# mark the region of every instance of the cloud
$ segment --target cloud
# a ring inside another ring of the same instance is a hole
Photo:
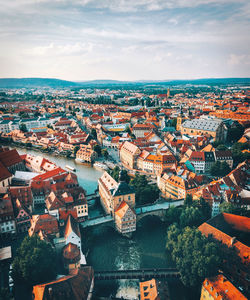
[[[93,48],[94,45],[90,43],[80,43],[61,45],[56,45],[53,43],[48,44],[50,45],[34,47],[30,49],[28,49],[24,52],[28,55],[39,56],[47,56],[62,55],[60,56],[67,55],[85,55],[92,52]]]
[[[250,55],[243,54],[243,55],[230,54],[227,62],[230,66],[238,66],[244,64],[245,66],[245,64],[249,65],[250,63]]]

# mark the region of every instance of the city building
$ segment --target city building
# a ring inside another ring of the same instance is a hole
[[[247,300],[247,299],[240,291],[240,290],[235,287],[223,274],[220,274],[216,276],[211,278],[206,278],[203,283],[202,286],[200,300],[237,300]]]
[[[116,228],[120,233],[125,234],[132,232],[136,230],[136,215],[135,211],[131,208],[129,206],[124,200],[120,205],[115,211],[115,220]]]
[[[226,213],[221,213],[199,226],[201,233],[207,237],[211,236],[215,240],[225,247],[221,247],[225,254],[223,265],[222,269],[227,278],[242,288],[243,293],[248,297],[250,297],[250,251],[249,244],[250,222],[250,218],[245,217]]]
[[[93,268],[89,266],[78,268],[71,270],[70,274],[68,275],[61,276],[57,279],[53,281],[46,283],[33,286],[33,300],[43,300],[56,299],[87,300],[91,300],[94,287],[94,272]]]
[[[227,129],[222,120],[218,119],[211,120],[209,119],[194,119],[192,120],[187,120],[182,123],[180,127],[181,127],[181,134],[184,134],[192,136],[201,135],[208,135],[214,138],[215,141],[225,142],[227,135]]]

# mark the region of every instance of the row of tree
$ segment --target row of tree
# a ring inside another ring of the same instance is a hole
[[[117,165],[113,170],[109,171],[109,174],[117,181],[119,181],[119,176],[121,171],[121,179],[125,181],[129,184],[134,187],[135,191],[136,205],[138,206],[146,204],[154,203],[159,197],[159,190],[156,184],[149,184],[149,183],[145,175],[141,175],[138,173],[136,173],[134,178],[131,178],[128,174],[126,170],[121,170]]]

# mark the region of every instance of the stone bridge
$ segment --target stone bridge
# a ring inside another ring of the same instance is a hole
[[[150,216],[155,216],[159,217],[162,221],[164,221],[165,213],[165,211],[169,208],[173,206],[175,207],[178,206],[183,205],[184,201],[185,200],[176,200],[178,201],[165,202],[167,201],[160,203],[154,203],[156,204],[142,206],[135,209],[137,217],[137,221],[141,220],[143,217]],[[103,225],[101,224],[109,225],[113,226],[113,220],[112,216],[108,215],[107,216],[97,217],[86,221],[81,223],[81,226],[84,228],[92,226]]]

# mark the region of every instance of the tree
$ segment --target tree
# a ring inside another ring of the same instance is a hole
[[[231,169],[228,164],[224,161],[221,163],[220,161],[216,161],[212,166],[210,170],[211,175],[218,177],[222,177],[228,174],[229,172],[230,174]]]
[[[128,183],[130,182],[130,178],[126,170],[121,170],[119,176],[120,176],[120,180],[122,181],[126,181],[124,182]]]
[[[11,298],[8,288],[1,288],[0,291],[0,300],[10,300]]]
[[[119,181],[119,177],[120,169],[117,165],[113,170],[108,171],[109,174],[118,182]]]
[[[229,166],[226,161],[223,161],[221,164],[220,170],[220,174],[221,176],[225,176],[231,172],[231,168]]]
[[[232,203],[228,202],[224,202],[220,204],[220,212],[230,213],[234,213],[234,205]]]
[[[67,150],[66,153],[66,157],[69,158],[71,157],[72,152],[69,150]]]
[[[220,151],[224,151],[229,149],[223,144],[219,144],[217,148],[216,146],[216,150]]]
[[[80,148],[80,146],[75,146],[74,149],[73,154],[74,152],[74,156],[75,158],[76,154]]]
[[[145,175],[140,175],[137,173],[136,172],[135,178],[132,179],[130,183],[135,189],[136,193],[135,195],[136,199],[136,204],[138,205],[142,205],[150,203],[154,203],[159,197],[159,191],[158,187],[154,184],[149,184]]]
[[[205,221],[204,218],[204,217],[198,208],[199,207],[187,206],[189,207],[185,207],[182,211],[179,219],[180,221],[180,226],[183,227],[183,228],[187,226],[191,227],[196,226],[196,227],[200,225]]]
[[[97,138],[97,134],[95,129],[93,127],[91,130],[91,135],[95,140]]]
[[[13,269],[12,276],[15,281],[22,282],[30,286],[47,281],[54,279],[56,274],[56,255],[54,250],[51,245],[43,241],[41,241],[37,235],[30,237],[25,237],[20,247],[18,248],[16,256],[13,262]]]
[[[171,126],[175,128],[176,128],[177,122],[177,118],[175,118],[171,120]]]
[[[234,127],[229,128],[228,131],[227,136],[227,140],[230,142],[235,142],[239,140],[242,136],[244,132],[244,127],[240,124],[237,122]]]
[[[218,161],[216,161],[212,166],[210,170],[210,174],[213,176],[220,176],[220,162]]]
[[[192,205],[193,199],[192,200],[192,195],[188,194],[187,194],[185,200],[184,201],[184,205],[188,206]]]
[[[106,158],[107,159],[109,155],[108,151],[106,150],[108,149],[102,149],[101,152],[102,156]]]
[[[97,156],[101,156],[101,152],[102,150],[100,146],[101,145],[96,144],[95,146],[94,144],[93,150],[99,155]]]
[[[171,206],[166,212],[166,220],[168,224],[179,223],[180,216],[182,212],[182,208],[173,206]]]
[[[166,248],[171,254],[171,256],[177,267],[181,275],[181,280],[186,286],[193,287],[200,285],[204,279],[204,278],[216,275],[222,263],[222,256],[219,248],[217,244],[209,239],[202,235],[200,231],[196,229],[191,229],[190,227],[186,227],[182,230],[179,229],[177,225],[171,225],[168,229],[167,233],[166,244]]]
[[[24,132],[28,132],[28,130],[25,124],[23,123],[21,123],[19,127],[20,130]]]

